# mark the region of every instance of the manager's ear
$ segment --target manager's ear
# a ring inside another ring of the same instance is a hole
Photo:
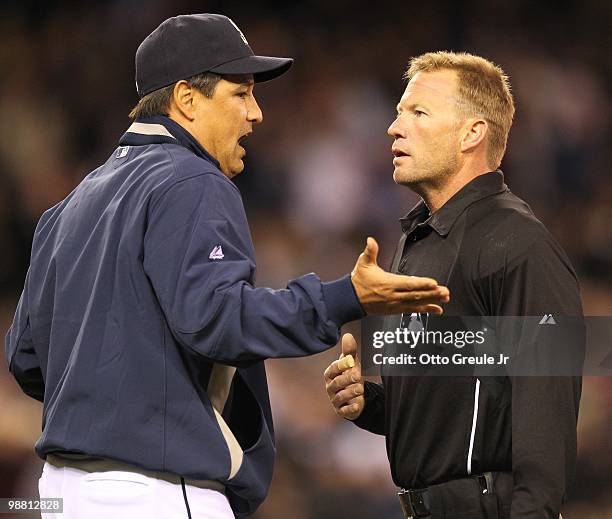
[[[463,136],[461,142],[461,151],[468,153],[474,151],[485,139],[488,133],[488,124],[483,118],[470,118],[464,126]]]
[[[170,114],[178,112],[180,115],[190,121],[195,120],[195,99],[196,89],[190,85],[186,80],[180,80],[174,86],[170,102]]]

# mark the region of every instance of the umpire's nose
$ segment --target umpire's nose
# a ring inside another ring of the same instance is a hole
[[[388,128],[387,132],[389,136],[393,137],[395,139],[401,138],[406,136],[404,131],[400,123],[400,119],[399,114],[392,122]]]

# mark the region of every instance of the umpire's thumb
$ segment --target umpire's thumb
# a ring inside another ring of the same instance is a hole
[[[358,346],[356,341],[352,334],[347,333],[342,336],[341,346],[342,350],[342,357],[352,355],[355,360],[356,358],[357,350]]]

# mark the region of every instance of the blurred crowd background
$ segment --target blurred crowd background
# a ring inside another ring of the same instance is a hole
[[[88,172],[107,159],[129,123],[127,114],[136,102],[133,60],[138,43],[166,17],[188,12],[219,12],[234,18],[257,53],[295,57],[294,69],[280,80],[255,87],[265,120],[249,140],[246,170],[236,181],[243,195],[257,251],[259,286],[283,287],[289,279],[314,270],[327,281],[350,271],[369,234],[375,236],[381,246],[380,263],[387,268],[401,229],[396,221],[416,203],[415,195],[393,183],[390,144],[386,131],[405,85],[402,78],[409,57],[430,50],[464,50],[482,55],[501,65],[510,76],[518,109],[502,169],[512,190],[527,201],[568,252],[580,276],[586,315],[612,315],[612,126],[611,6],[598,0],[560,0],[556,2],[500,1],[428,2],[388,1],[225,2],[150,0],[118,0],[102,2],[4,0],[0,5],[0,330],[3,335],[10,324],[27,269],[32,234],[40,213],[63,198]],[[256,518],[326,519],[341,516],[350,519],[401,518],[381,436],[373,436],[336,417],[328,403],[321,372],[338,353],[336,349],[310,359],[267,361],[278,444],[277,466],[269,497]],[[612,378],[586,377],[579,422],[579,461],[575,488],[563,515],[567,519],[612,518]],[[4,367],[0,371],[0,496],[34,496],[42,462],[35,457],[32,447],[40,432],[41,405],[22,395]]]

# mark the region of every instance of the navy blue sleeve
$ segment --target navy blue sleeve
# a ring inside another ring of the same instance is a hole
[[[42,402],[44,397],[44,381],[40,364],[35,351],[31,335],[27,292],[28,288],[28,279],[27,276],[25,286],[19,301],[13,322],[7,333],[5,340],[5,351],[10,370],[24,392],[31,397]]]
[[[286,289],[276,290],[253,287],[255,268],[253,247],[240,195],[232,183],[213,174],[205,174],[178,182],[152,204],[144,246],[144,265],[170,327],[179,343],[221,363],[237,365],[271,358],[304,356],[324,351],[339,340],[339,328],[343,323],[364,316],[348,276],[324,285],[315,274],[310,274],[291,281]]]

